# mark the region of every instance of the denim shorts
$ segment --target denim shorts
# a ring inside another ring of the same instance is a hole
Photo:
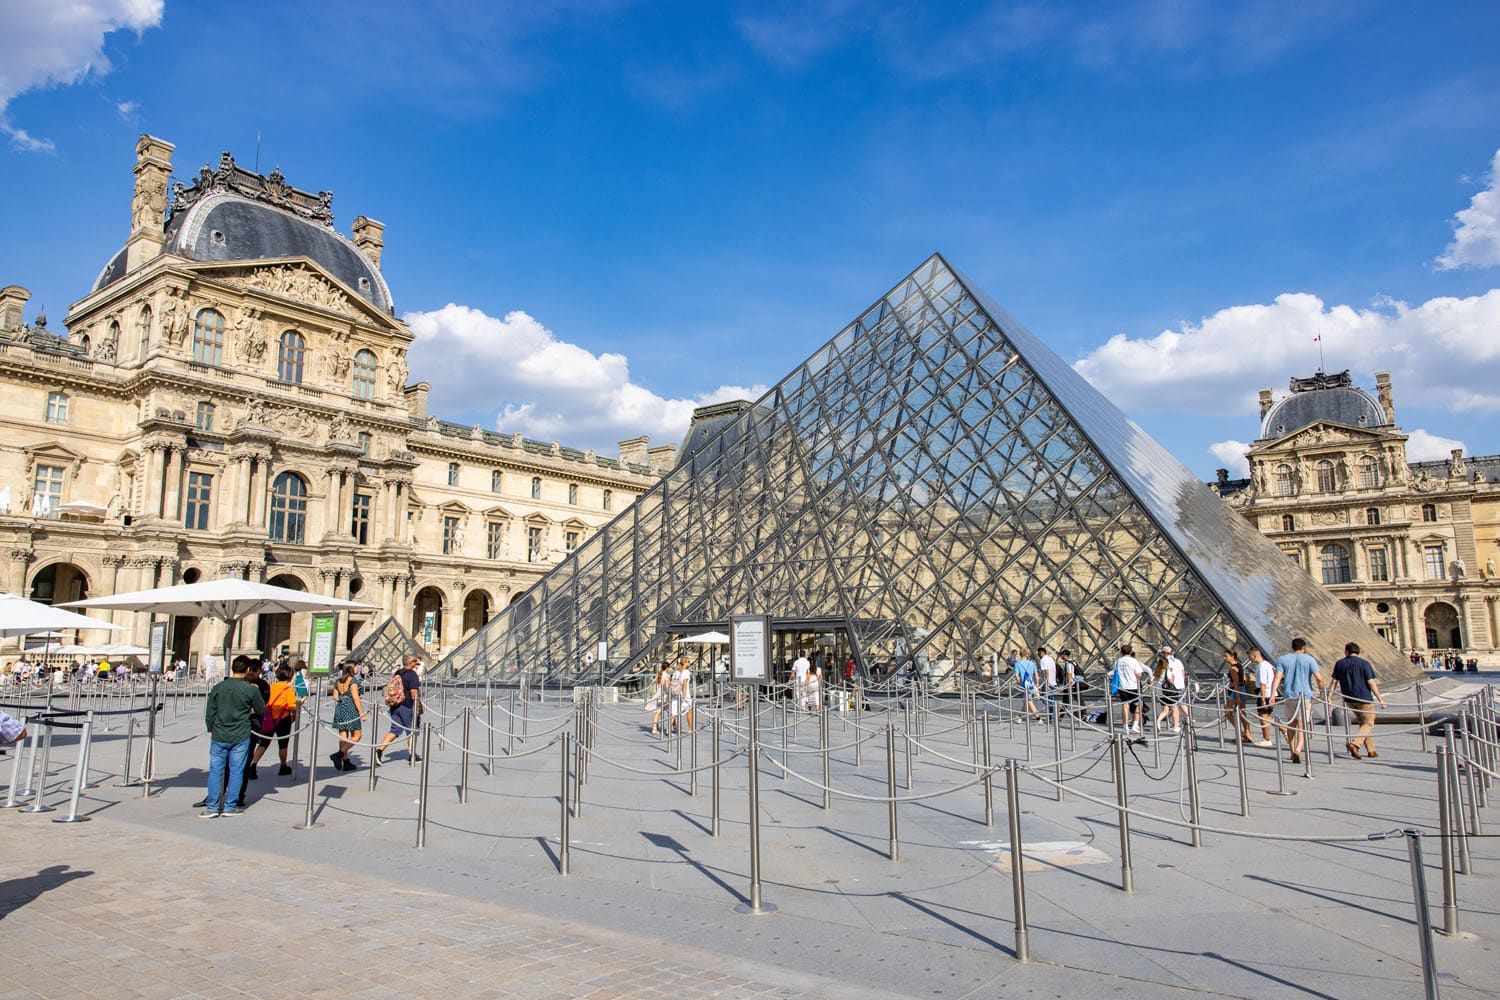
[[[391,725],[391,732],[398,736],[409,734],[413,732],[413,706],[405,704],[401,704],[390,709]]]

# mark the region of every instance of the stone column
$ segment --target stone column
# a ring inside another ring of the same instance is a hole
[[[167,455],[164,490],[163,513],[164,519],[175,522],[181,518],[181,488],[186,459],[186,451],[184,447],[172,446],[166,449]]]
[[[32,557],[31,549],[17,547],[10,550],[10,568],[8,592],[29,599],[29,591],[27,585],[27,567]]]
[[[145,447],[143,457],[143,472],[145,476],[145,490],[146,494],[144,512],[147,517],[160,517],[163,500],[164,477],[162,445],[152,443]]]
[[[444,600],[442,634],[439,649],[440,655],[444,655],[458,645],[462,638],[464,580],[456,579],[450,583],[450,596]]]
[[[246,513],[237,507],[237,499],[242,493],[242,476],[243,458],[238,455],[231,455],[224,463],[216,499],[216,517],[214,523],[218,528],[243,523]]]
[[[95,596],[109,596],[120,592],[118,585],[120,567],[124,565],[125,557],[115,554],[107,554],[101,559],[105,569],[104,589],[101,594]],[[112,624],[120,624],[116,615],[127,613],[110,610],[106,615],[106,620]]]

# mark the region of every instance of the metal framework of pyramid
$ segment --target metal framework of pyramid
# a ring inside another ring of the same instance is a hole
[[[1357,641],[1388,683],[1411,675],[1409,664],[1024,327],[935,254],[752,405],[721,409],[719,418],[694,425],[674,470],[451,654],[445,664],[460,676],[586,683],[615,680],[665,655],[673,633],[723,626],[732,614],[767,613],[774,621],[843,631],[862,671],[913,664],[933,677],[968,670],[1018,649],[1067,647],[1090,670],[1113,661],[1120,643],[1133,642],[1140,656],[1169,643],[1198,675],[1218,673],[1224,649],[1257,646],[1272,657],[1299,634],[1325,665],[1341,656],[1345,641]],[[599,642],[607,643],[607,670],[593,659]]]
[[[347,655],[347,659],[373,665],[377,671],[387,671],[405,656],[414,655],[426,659],[425,651],[395,617],[387,617],[384,621],[351,649]]]

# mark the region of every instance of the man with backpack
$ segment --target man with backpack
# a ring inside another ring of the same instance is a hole
[[[408,754],[413,761],[419,759],[415,752],[415,726],[420,713],[420,695],[421,681],[417,668],[421,661],[414,655],[407,655],[393,673],[384,690],[384,699],[390,714],[391,726],[375,753],[375,765],[383,764],[383,754],[390,744],[405,735],[408,739]]]

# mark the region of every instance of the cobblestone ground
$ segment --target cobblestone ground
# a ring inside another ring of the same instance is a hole
[[[811,997],[843,992],[837,984],[717,954],[514,911],[299,862],[271,854],[205,850],[202,841],[114,826],[107,819],[69,827],[37,825],[13,813],[0,816],[5,847],[0,859],[0,997],[431,997],[633,998],[638,997]]]

